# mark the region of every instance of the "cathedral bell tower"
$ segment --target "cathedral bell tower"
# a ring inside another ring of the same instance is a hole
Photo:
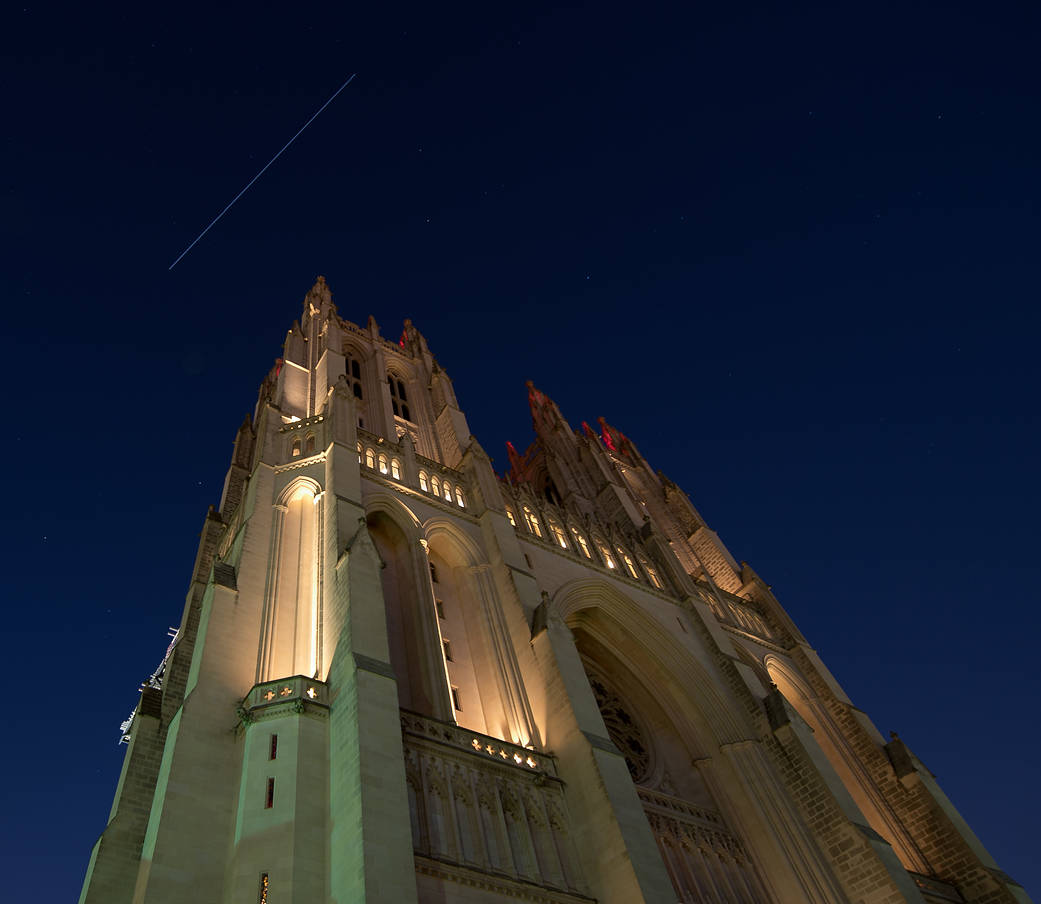
[[[207,514],[177,637],[162,671],[142,689],[110,818],[91,855],[80,904],[327,904],[518,901],[563,904],[663,902],[1023,902],[1027,896],[992,860],[925,769],[898,737],[886,741],[847,697],[758,574],[732,556],[682,491],[648,464],[629,438],[604,420],[573,430],[548,395],[528,384],[535,442],[522,454],[509,445],[510,472],[500,478],[469,429],[448,376],[410,320],[396,340],[384,338],[372,317],[364,327],[343,319],[319,276],[237,436],[219,507]]]

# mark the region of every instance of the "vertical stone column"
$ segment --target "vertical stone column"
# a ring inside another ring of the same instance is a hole
[[[357,529],[336,567],[328,593],[330,624],[341,626],[332,657],[329,677],[330,693],[330,901],[334,904],[393,901],[397,904],[415,904],[417,897],[411,835],[405,828],[410,820],[396,681],[390,662],[384,603],[380,576],[381,562],[364,523],[360,507],[339,498],[337,507],[355,513]]]
[[[488,638],[494,658],[495,677],[498,686],[501,703],[513,742],[522,745],[538,743],[538,735],[520,671],[506,624],[501,602],[495,584],[490,565],[484,564],[470,567],[469,571],[476,597],[481,601]]]
[[[533,652],[541,670],[549,703],[546,743],[556,752],[560,775],[567,784],[572,822],[594,897],[606,904],[652,904],[675,900],[675,893],[622,755],[609,739],[569,629],[555,614],[549,614],[546,627],[532,639]]]

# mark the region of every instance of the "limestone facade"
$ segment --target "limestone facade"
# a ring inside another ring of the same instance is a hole
[[[605,421],[572,429],[550,398],[528,386],[536,440],[500,477],[470,431],[450,380],[408,320],[398,342],[342,319],[320,277],[237,438],[221,501],[206,517],[179,632],[160,685],[143,690],[109,821],[90,858],[80,904],[436,902],[848,902],[1026,902],[1025,891],[999,869],[920,762],[899,738],[885,739],[847,697],[758,574],[732,556],[679,488],[649,466],[631,440]]]

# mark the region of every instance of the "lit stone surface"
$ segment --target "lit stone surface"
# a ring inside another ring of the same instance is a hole
[[[572,429],[550,398],[528,385],[537,441],[522,454],[510,447],[509,479],[499,477],[469,430],[450,380],[408,320],[399,341],[387,341],[371,318],[364,328],[341,319],[321,278],[286,338],[282,358],[263,382],[255,414],[239,427],[220,507],[207,516],[177,638],[129,726],[126,756],[108,826],[91,855],[80,902],[154,904],[181,902],[557,902],[1010,902],[1027,900],[1021,888],[999,870],[929,774],[898,738],[886,741],[849,700],[758,575],[730,554],[681,490],[651,468],[628,437],[604,421]]]

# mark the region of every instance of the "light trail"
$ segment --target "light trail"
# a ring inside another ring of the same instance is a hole
[[[350,83],[355,78],[356,73],[350,76],[301,128],[250,181],[179,256],[170,266],[167,270],[172,270],[177,264],[205,235],[242,196],[296,139],[331,103]]]

